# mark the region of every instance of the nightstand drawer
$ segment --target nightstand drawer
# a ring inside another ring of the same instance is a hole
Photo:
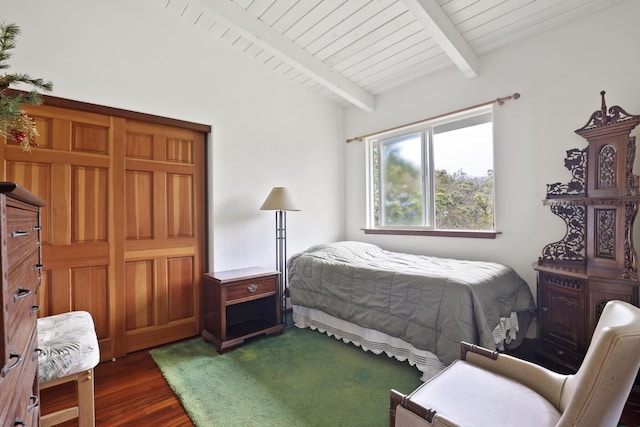
[[[252,299],[256,297],[261,298],[265,294],[276,293],[276,279],[271,279],[253,280],[241,282],[236,284],[230,285],[226,287],[226,303],[232,303]]]

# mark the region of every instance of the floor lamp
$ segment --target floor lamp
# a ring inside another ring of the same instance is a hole
[[[286,237],[286,211],[299,211],[288,189],[284,187],[274,187],[269,194],[260,208],[260,210],[274,210],[276,218],[276,266],[277,270],[280,274],[279,293],[281,312],[281,323],[287,323],[286,318],[286,291],[288,282],[286,260],[287,262]]]

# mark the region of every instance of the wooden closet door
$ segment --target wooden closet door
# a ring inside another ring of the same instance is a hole
[[[201,329],[199,296],[200,282],[205,269],[205,175],[204,133],[175,126],[126,119],[122,117],[48,105],[28,107],[27,112],[35,119],[39,133],[38,146],[27,154],[15,143],[0,141],[0,177],[4,180],[17,182],[45,201],[48,205],[42,209],[42,246],[44,269],[39,293],[40,315],[45,316],[73,310],[86,310],[93,316],[99,341],[102,361],[122,356],[129,352],[196,335]]]
[[[201,329],[199,318],[199,285],[202,275],[204,247],[204,141],[201,133],[179,128],[155,125],[136,121],[127,121],[124,151],[124,184],[123,199],[115,201],[124,207],[124,248],[126,343],[127,352],[197,334]]]
[[[4,168],[3,179],[16,182],[47,202],[42,211],[42,257],[45,266],[39,291],[40,317],[75,310],[85,310],[92,313],[103,359],[114,357],[115,313],[110,302],[117,293],[114,277],[113,240],[110,211],[113,207],[112,198],[112,157],[117,138],[112,131],[113,119],[105,115],[88,113],[48,106],[29,107],[28,112],[35,120],[40,135],[37,139],[38,147],[29,153],[24,153],[16,143],[4,145]]]

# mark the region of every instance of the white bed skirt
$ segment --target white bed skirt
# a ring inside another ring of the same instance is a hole
[[[407,361],[410,365],[415,366],[422,373],[421,380],[426,381],[445,368],[436,355],[428,351],[418,349],[402,339],[396,338],[379,331],[363,327],[327,314],[321,311],[303,306],[293,305],[293,319],[296,326],[302,328],[312,328],[347,343],[351,343],[375,354],[385,353],[388,357],[393,357],[402,362]]]
[[[296,326],[302,328],[308,328],[319,331],[347,343],[352,343],[366,351],[370,351],[377,355],[383,353],[402,362],[407,361],[411,366],[415,366],[422,373],[421,380],[426,381],[445,368],[436,355],[428,351],[418,349],[409,343],[399,338],[390,336],[380,331],[362,327],[350,322],[337,318],[326,313],[315,309],[297,305],[292,305],[293,311],[293,321]],[[519,327],[517,314],[513,312],[510,317],[500,318],[500,324],[492,331],[497,350],[504,350],[504,343],[508,343],[516,337]]]

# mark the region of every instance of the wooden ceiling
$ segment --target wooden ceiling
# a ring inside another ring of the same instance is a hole
[[[535,35],[627,0],[156,0],[157,4],[186,23],[201,28],[205,37],[225,42],[254,58],[256,62],[343,106],[354,105],[367,111],[375,110],[375,96],[393,88],[447,67],[455,66],[469,79],[483,73],[477,58],[495,49]]]

